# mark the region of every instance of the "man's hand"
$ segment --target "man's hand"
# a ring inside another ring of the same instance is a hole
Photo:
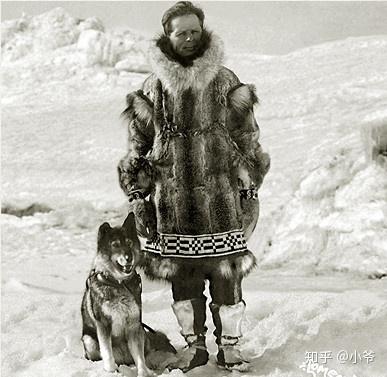
[[[134,199],[129,204],[129,211],[132,211],[135,215],[136,225],[136,229],[139,236],[151,240],[155,237],[157,231],[156,228],[156,218],[155,211],[153,207],[152,203],[144,199]]]

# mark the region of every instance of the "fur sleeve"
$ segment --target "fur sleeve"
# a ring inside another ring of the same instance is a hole
[[[236,153],[236,164],[247,169],[251,179],[257,188],[261,185],[262,181],[270,166],[270,159],[268,154],[263,152],[259,141],[260,131],[253,112],[254,105],[258,104],[258,98],[255,92],[255,86],[248,84],[238,84],[228,92],[227,98],[228,110],[228,126],[231,138],[235,145]]]
[[[147,95],[144,94],[143,89],[129,94],[126,99],[127,105],[126,109],[122,113],[123,117],[127,120],[128,126],[128,152],[125,157],[121,159],[118,166],[119,182],[122,189],[127,194],[134,190],[140,190],[145,192],[149,190],[152,182],[152,168],[147,155],[152,148],[154,136],[153,117],[153,104]]]

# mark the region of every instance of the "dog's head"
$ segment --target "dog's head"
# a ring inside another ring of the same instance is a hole
[[[129,214],[121,227],[111,227],[109,223],[106,222],[101,225],[98,232],[98,245],[97,256],[94,263],[94,267],[96,270],[110,273],[116,280],[123,280],[129,277],[134,271],[135,267],[138,263],[140,258],[140,243],[136,231],[136,226],[133,212]]]

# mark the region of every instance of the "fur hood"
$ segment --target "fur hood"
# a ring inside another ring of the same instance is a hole
[[[224,49],[222,40],[216,34],[205,32],[208,39],[208,48],[189,65],[182,65],[179,61],[172,59],[159,47],[163,44],[162,37],[153,41],[148,51],[149,60],[152,70],[168,92],[174,95],[180,93],[189,88],[193,88],[197,90],[202,90],[214,79],[222,65],[224,56]]]

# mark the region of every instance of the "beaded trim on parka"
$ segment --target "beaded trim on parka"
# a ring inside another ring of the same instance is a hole
[[[196,258],[218,256],[233,254],[247,250],[247,246],[243,231],[239,229],[225,232],[212,234],[192,235],[166,234],[159,234],[157,240],[154,242],[148,240],[145,246],[145,250],[151,252],[167,256],[190,258]]]

